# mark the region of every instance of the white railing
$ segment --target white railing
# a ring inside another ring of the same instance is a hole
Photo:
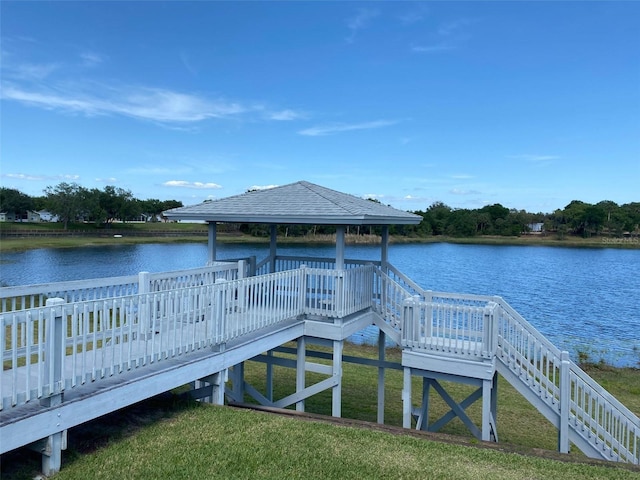
[[[404,303],[407,298],[411,298],[410,293],[401,285],[388,275],[380,268],[375,269],[373,296],[374,300],[374,308],[386,322],[399,333],[403,328],[402,323]]]
[[[636,464],[640,464],[640,421],[637,416],[630,411],[592,379],[575,364],[571,364],[569,375],[570,385],[567,390],[570,395],[569,406],[570,416],[569,420],[576,432],[602,452],[604,457],[611,460],[622,461]]]
[[[46,306],[0,313],[0,345],[2,353],[3,369],[0,385],[1,409],[63,393],[67,389],[198,350],[226,343],[243,335],[304,315],[320,315],[337,319],[372,306],[373,265],[343,271],[301,268],[267,275],[230,280],[218,278],[215,282],[112,298],[88,300],[66,303],[64,299],[49,299]],[[182,283],[193,282],[194,277],[186,276]]]
[[[497,356],[532,392],[559,416],[560,430],[571,428],[575,432],[603,458],[637,464],[640,463],[640,419],[569,359],[568,354],[559,350],[505,302],[500,301]],[[568,452],[568,436],[566,436],[562,448]]]
[[[392,266],[387,265],[388,277],[379,274],[383,285],[393,284],[402,289],[399,296],[412,294],[412,298],[405,302],[401,332],[403,346],[421,351],[432,351],[448,355],[489,358],[494,355],[526,385],[531,394],[548,406],[557,415],[561,451],[569,451],[569,429],[576,433],[582,440],[575,439],[586,453],[608,459],[636,464],[640,464],[640,419],[569,359],[568,353],[559,350],[500,297],[436,292],[424,290]]]
[[[405,300],[404,306],[404,319],[401,339],[403,347],[407,347],[419,351],[428,351],[461,357],[492,358],[494,354],[495,322],[495,312],[497,305],[492,302],[485,302],[485,306],[473,306],[421,301],[419,296]]]
[[[336,260],[332,258],[293,256],[283,256],[279,255],[275,257],[275,271],[283,271],[295,269],[305,266],[309,268],[326,269],[335,269],[336,264]],[[349,269],[370,264],[376,265],[380,263],[375,261],[346,259],[344,263],[344,269]],[[259,275],[269,273],[271,266],[271,258],[267,257],[256,264],[256,274]]]
[[[300,269],[304,272],[305,281],[306,301],[305,313],[311,315],[338,318],[344,317],[372,306],[374,269],[373,265],[369,265],[343,270],[307,268],[303,265]]]
[[[246,275],[239,273],[239,263],[220,262],[211,266],[194,269],[157,273],[142,272],[137,275],[93,279],[0,288],[0,313],[5,312],[44,306],[47,298],[62,298],[68,303],[125,296],[149,292],[167,290],[212,283],[219,278],[230,280]]]
[[[246,272],[246,263],[217,265],[188,271],[1,289],[0,335],[3,369],[0,385],[0,409],[62,393],[65,389],[141,367],[145,365],[223,343],[282,321],[307,315],[340,318],[371,307],[400,333],[402,345],[407,348],[478,359],[497,358],[539,399],[557,415],[560,431],[568,451],[568,428],[604,457],[638,464],[640,456],[640,420],[593,380],[554,346],[500,297],[454,294],[422,290],[390,266],[391,277],[369,262],[351,262],[344,270],[305,267],[306,263],[316,264],[314,259],[287,259],[300,267],[272,274],[241,278]],[[59,292],[65,293],[61,300],[52,299]],[[52,305],[40,307],[49,298]]]

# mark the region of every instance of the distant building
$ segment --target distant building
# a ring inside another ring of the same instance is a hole
[[[0,212],[0,222],[22,222],[37,223],[43,221],[57,221],[57,216],[53,216],[48,212],[27,211],[25,215],[17,215],[13,212]],[[48,219],[55,218],[55,220],[43,220],[43,214],[48,215]]]
[[[530,233],[542,233],[544,230],[544,223],[540,222],[536,223],[531,223],[527,225],[528,228]]]
[[[41,217],[39,213],[35,211],[27,211],[26,217],[24,217],[21,221],[25,222],[34,223],[41,222]]]
[[[40,216],[40,221],[45,222],[57,222],[59,221],[59,217],[46,210],[41,210],[37,212]]]

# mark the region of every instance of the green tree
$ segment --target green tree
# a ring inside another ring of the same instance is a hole
[[[430,234],[435,235],[442,235],[446,233],[447,227],[450,222],[450,218],[452,213],[452,208],[441,202],[434,202],[422,216],[429,227]]]
[[[34,203],[32,198],[16,189],[0,187],[0,211],[12,214],[18,219],[24,218],[28,211],[34,209]]]
[[[63,225],[67,231],[69,223],[77,220],[84,211],[85,202],[87,195],[87,190],[75,183],[70,183],[62,182],[54,187],[48,186],[44,191],[46,195],[46,208],[53,214],[58,216]]]

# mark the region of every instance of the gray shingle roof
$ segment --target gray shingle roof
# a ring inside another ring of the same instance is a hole
[[[354,225],[419,224],[423,217],[304,181],[294,183],[264,190],[259,190],[191,206],[177,208],[163,212],[166,217],[173,220],[197,220],[236,223]]]

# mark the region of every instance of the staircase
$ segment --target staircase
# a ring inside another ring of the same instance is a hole
[[[557,428],[559,451],[567,454],[571,443],[591,458],[640,464],[640,419],[569,359],[568,352],[560,351],[508,304],[502,298],[440,293],[424,290],[390,265],[386,272],[378,270],[382,286],[380,313],[394,330],[399,332],[405,347],[412,344],[404,341],[408,335],[403,329],[412,328],[416,331],[415,320],[421,318],[422,332],[436,326],[431,313],[436,305],[439,309],[450,307],[451,311],[459,312],[465,309],[485,307],[490,308],[492,314],[485,316],[480,337],[485,343],[481,353],[486,359],[487,351],[493,357],[495,368],[503,377]],[[414,299],[413,304],[423,305],[422,313],[417,316],[414,309],[403,308],[400,299]],[[464,338],[469,338],[469,332],[464,332]],[[475,335],[479,326],[475,326]]]

